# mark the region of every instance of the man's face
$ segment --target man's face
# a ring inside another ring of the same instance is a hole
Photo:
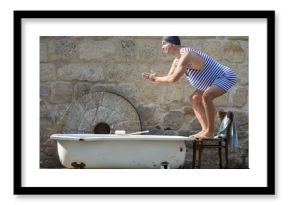
[[[170,51],[171,46],[172,48],[172,44],[165,41],[162,41],[161,46],[161,47],[163,51],[163,53],[168,54]]]

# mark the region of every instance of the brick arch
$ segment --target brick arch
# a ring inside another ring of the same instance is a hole
[[[73,105],[65,117],[64,120],[63,132],[68,133],[94,133],[95,126],[100,123],[104,123],[110,126],[110,133],[114,133],[115,130],[126,130],[126,133],[132,132],[141,131],[142,127],[141,128],[140,118],[136,110],[132,104],[128,100],[121,96],[113,93],[107,92],[95,92],[82,96],[78,102]]]

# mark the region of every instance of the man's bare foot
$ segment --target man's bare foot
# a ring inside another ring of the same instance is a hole
[[[213,138],[214,137],[214,133],[210,132],[202,132],[204,133],[200,136],[199,137],[200,139],[209,138]]]
[[[205,131],[201,130],[201,131],[193,135],[188,136],[194,140],[197,140],[198,139],[202,136],[203,136]]]
[[[214,136],[214,134],[206,131],[202,131],[204,132],[199,132],[199,135],[197,135],[193,138],[196,140],[200,141],[206,138],[213,138]]]

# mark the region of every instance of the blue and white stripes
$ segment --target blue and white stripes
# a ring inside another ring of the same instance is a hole
[[[228,91],[236,82],[236,78],[237,78],[236,74],[233,70],[228,67],[221,64],[211,57],[204,53],[200,51],[190,48],[182,48],[180,51],[181,54],[185,52],[195,53],[196,54],[203,58],[204,62],[204,68],[200,70],[196,70],[194,69],[188,68],[185,73],[188,79],[192,86],[199,90],[204,91],[210,86],[213,85],[220,87],[226,91]],[[176,62],[178,63],[178,59]]]

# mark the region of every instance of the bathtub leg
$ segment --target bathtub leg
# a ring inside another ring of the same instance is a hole
[[[169,163],[167,162],[162,162],[161,165],[161,167],[159,168],[164,169],[171,169],[169,167]]]
[[[70,164],[76,169],[84,169],[86,165],[82,162],[81,163],[73,162]]]

